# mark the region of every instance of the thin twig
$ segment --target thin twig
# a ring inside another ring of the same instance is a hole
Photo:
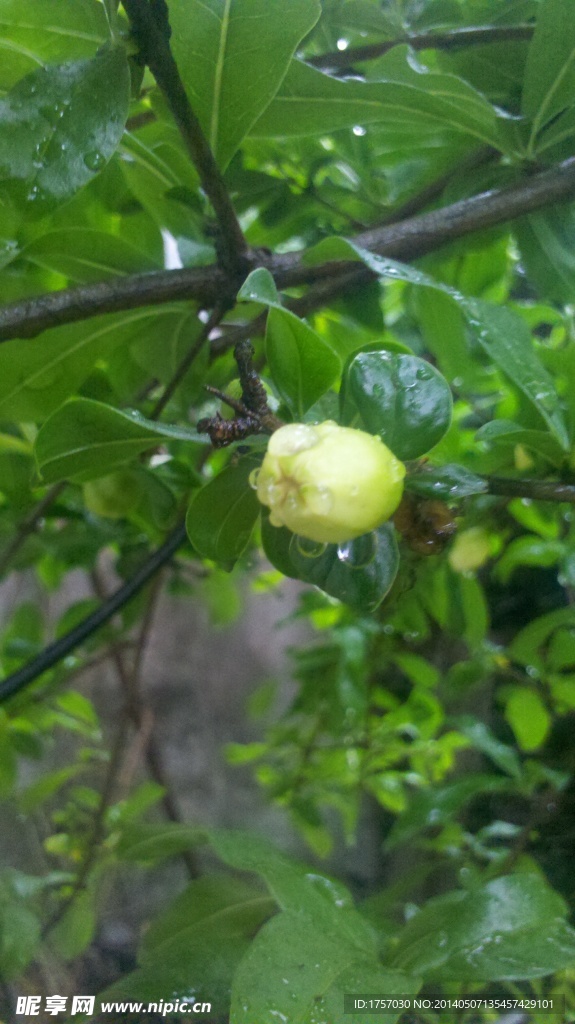
[[[534,26],[527,23],[519,25],[485,26],[456,28],[445,32],[433,32],[421,34],[410,34],[369,44],[307,57],[306,62],[316,67],[334,69],[351,67],[355,63],[375,59],[383,55],[397,45],[408,45],[416,51],[429,49],[452,50],[470,46],[485,45],[501,42],[528,40],[533,36]]]
[[[149,557],[135,574],[92,613],[66,634],[50,645],[19,669],[4,679],[0,684],[0,704],[33,682],[46,671],[61,661],[72,651],[101,628],[137,594],[162,567],[168,563],[186,540],[185,523],[181,522],[169,535],[164,543]]]
[[[190,103],[170,47],[169,38],[170,33],[166,5],[153,5],[144,0],[123,0],[123,4],[139,44],[141,60],[147,64],[166,100],[199,175],[202,187],[211,203],[217,218],[220,230],[219,261],[221,266],[233,277],[246,272],[245,260],[247,245],[240,226],[221,172],[214,157],[199,121]]]
[[[63,918],[80,893],[85,887],[89,874],[96,859],[105,833],[105,817],[113,797],[117,773],[123,757],[126,743],[128,719],[125,714],[120,721],[107,767],[106,776],[92,824],[87,849],[69,895],[60,905],[48,920],[42,930],[42,940],[46,938]]]
[[[376,253],[400,259],[414,259],[439,248],[445,243],[483,229],[506,223],[534,211],[572,198],[575,194],[575,156],[550,169],[530,176],[510,187],[489,191],[390,225],[373,228],[354,237],[355,243]],[[51,327],[82,320],[104,313],[192,298],[211,308],[228,290],[226,276],[218,266],[211,267],[163,271],[121,277],[110,281],[53,292],[6,305],[0,312],[0,342],[17,337],[32,337]],[[305,251],[268,256],[261,252],[258,262],[272,273],[279,290],[329,280],[334,295],[340,293],[342,279],[357,280],[368,279],[373,276],[364,266],[348,262],[329,262],[311,266],[305,265]]]
[[[168,820],[181,823],[182,819],[167,779],[160,748],[153,734],[153,717],[150,723],[143,706],[140,691],[141,669],[146,646],[149,638],[154,613],[161,586],[161,576],[159,572],[152,583],[152,590],[140,628],[135,657],[131,672],[127,667],[122,651],[118,645],[112,646],[111,655],[124,695],[126,713],[138,731],[139,735],[145,734],[144,754],[152,778],[164,789],[162,804]],[[197,877],[198,872],[195,858],[191,851],[184,851],[182,855],[190,878]],[[109,599],[97,572],[92,571],[92,578],[95,591],[103,605]]]
[[[150,417],[153,421],[158,419],[179,386],[185,378],[189,370],[209,338],[211,332],[221,320],[225,312],[225,306],[219,304],[214,309],[206,323],[202,325],[198,338],[183,358],[166,386],[164,391],[152,410]]]

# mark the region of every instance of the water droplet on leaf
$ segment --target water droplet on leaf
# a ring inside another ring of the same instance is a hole
[[[311,540],[300,535],[294,535],[290,542],[290,551],[294,545],[296,552],[303,557],[312,559],[320,557],[325,551],[327,547],[326,543]]]
[[[363,568],[372,562],[375,557],[376,551],[377,539],[375,533],[368,533],[352,540],[338,545],[337,552],[338,559],[352,569],[359,569]]]
[[[97,171],[103,167],[106,161],[104,156],[101,152],[94,150],[84,154],[84,162],[87,168],[93,171]]]

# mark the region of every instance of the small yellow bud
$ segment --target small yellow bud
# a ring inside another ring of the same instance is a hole
[[[405,467],[382,442],[380,438],[359,430],[340,426],[331,420],[317,425],[294,423],[281,427],[271,436],[263,463],[254,482],[259,500],[270,509],[270,523],[275,526],[285,526],[300,536],[322,543],[342,543],[375,529],[393,514],[402,496]]]
[[[492,552],[490,535],[483,527],[474,526],[458,534],[448,555],[448,560],[451,567],[455,572],[468,572],[477,570],[488,560]]]

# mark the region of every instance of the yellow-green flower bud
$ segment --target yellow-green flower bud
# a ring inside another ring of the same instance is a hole
[[[380,438],[359,430],[340,426],[331,420],[317,425],[295,423],[281,427],[271,436],[263,463],[254,482],[259,500],[270,509],[270,523],[275,526],[286,526],[294,533],[317,542],[342,543],[375,529],[393,514],[402,496],[405,467],[382,442]]]
[[[451,567],[455,572],[470,572],[478,570],[491,556],[492,552],[491,540],[488,532],[482,527],[474,526],[458,534],[448,555],[448,560]]]

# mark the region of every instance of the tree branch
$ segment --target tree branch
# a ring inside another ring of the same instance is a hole
[[[167,564],[186,540],[185,523],[180,523],[170,534],[166,540],[144,563],[133,576],[95,610],[70,631],[48,646],[37,656],[0,682],[0,704],[33,682],[46,671],[55,665],[104,625],[134,597],[153,577],[163,566]]]
[[[555,481],[545,480],[506,478],[502,477],[487,477],[488,490],[490,494],[508,497],[523,497],[541,501],[561,502],[575,505],[575,484],[566,484]]]
[[[393,39],[307,57],[306,62],[318,68],[336,69],[349,67],[356,63],[380,57],[397,45],[408,45],[416,51],[428,49],[452,50],[464,47],[520,40],[530,40],[533,34],[534,26],[529,24],[521,24],[513,26],[485,26],[456,28],[449,31],[420,34],[406,35]]]
[[[405,260],[414,259],[437,249],[446,243],[474,232],[508,222],[541,208],[575,198],[575,156],[550,169],[529,176],[512,186],[479,194],[444,207],[414,216],[400,222],[374,228],[353,237],[355,243],[378,254]],[[0,312],[0,342],[17,337],[32,337],[51,327],[82,320],[105,313],[178,300],[194,299],[203,305],[213,306],[221,296],[229,293],[229,279],[218,266],[132,275],[105,282],[49,293],[7,305]],[[273,274],[278,290],[328,281],[332,283],[320,297],[325,301],[342,290],[342,282],[349,286],[373,276],[363,265],[351,262],[330,262],[308,267],[303,261],[304,252],[267,256],[263,254],[250,258],[248,266],[264,266]]]
[[[197,117],[190,103],[172,53],[169,41],[170,31],[166,4],[152,4],[145,0],[122,0],[125,9],[140,47],[140,60],[147,64],[166,100],[199,175],[202,187],[213,207],[220,229],[219,262],[232,278],[245,272],[244,260],[247,252],[247,245],[220,170]]]

